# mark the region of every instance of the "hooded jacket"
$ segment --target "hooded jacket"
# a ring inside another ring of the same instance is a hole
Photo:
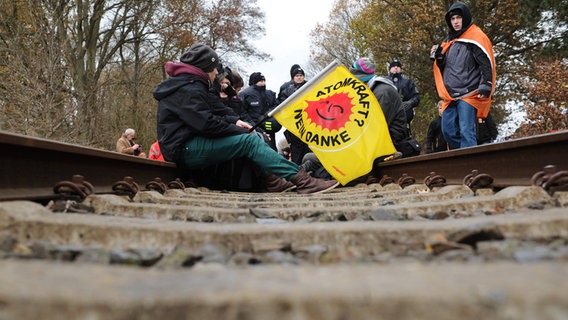
[[[377,98],[383,112],[388,127],[392,142],[396,147],[409,137],[409,135],[406,124],[406,115],[403,107],[401,98],[395,86],[390,79],[380,76],[374,76],[367,84]]]
[[[209,91],[210,83],[208,76],[200,69],[188,64],[168,62],[166,66],[166,72],[171,77],[163,81],[157,86],[153,93],[154,98],[158,100],[157,127],[158,141],[165,160],[178,163],[182,161],[182,152],[185,142],[195,136],[216,137],[245,134],[249,131],[236,125],[237,116],[231,115],[231,111],[221,103],[219,97],[215,101]]]
[[[441,54],[437,53],[433,68],[438,94],[444,101],[442,110],[446,109],[451,102],[457,99],[462,99],[477,109],[477,116],[483,118],[487,116],[491,103],[491,97],[495,87],[496,71],[495,60],[491,42],[478,26],[472,23],[472,17],[468,7],[464,3],[456,2],[450,8],[444,16],[449,29],[448,36],[440,46]],[[451,24],[451,17],[454,13],[462,16],[462,30],[455,31]],[[477,98],[479,91],[490,94],[487,98]]]

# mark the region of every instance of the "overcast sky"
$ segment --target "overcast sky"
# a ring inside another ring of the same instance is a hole
[[[292,65],[296,63],[305,68],[309,57],[309,33],[315,27],[316,23],[324,23],[327,19],[334,1],[330,0],[289,0],[285,1],[263,0],[257,0],[258,5],[265,14],[265,25],[266,35],[255,42],[256,47],[270,54],[274,60],[248,67],[251,72],[261,71],[266,77],[267,88],[278,94],[279,87],[285,82],[290,80],[289,72]],[[245,87],[248,83],[248,73],[245,77]]]

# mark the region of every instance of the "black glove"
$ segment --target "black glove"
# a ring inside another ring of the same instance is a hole
[[[438,46],[434,54],[435,59],[443,59],[444,57],[443,50],[442,46]]]
[[[491,92],[490,90],[483,89],[479,89],[478,92],[479,95],[482,95],[486,97],[489,97]]]
[[[231,98],[237,95],[237,93],[235,89],[230,85],[229,85],[223,89],[223,92],[230,98]]]
[[[411,109],[412,108],[411,105],[410,101],[404,101],[403,103],[402,101],[402,105],[405,111],[407,111]]]

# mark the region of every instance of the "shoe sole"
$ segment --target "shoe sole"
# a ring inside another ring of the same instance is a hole
[[[292,186],[287,188],[280,192],[278,193],[285,193],[289,191],[291,191],[297,188],[298,187],[294,185]]]
[[[337,187],[337,186],[341,183],[337,182],[331,186],[327,188],[316,192],[308,193],[304,193],[298,192],[298,194],[316,194],[323,193],[327,191],[331,190]]]

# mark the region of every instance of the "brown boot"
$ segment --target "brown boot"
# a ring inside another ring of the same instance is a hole
[[[269,174],[265,176],[265,185],[267,192],[276,193],[283,193],[292,190],[296,188],[296,185],[284,179],[279,177],[274,174]]]
[[[340,184],[335,180],[323,180],[315,178],[310,176],[302,167],[299,172],[292,178],[291,182],[297,186],[297,192],[301,194],[310,194],[321,193],[332,189],[338,186]]]

